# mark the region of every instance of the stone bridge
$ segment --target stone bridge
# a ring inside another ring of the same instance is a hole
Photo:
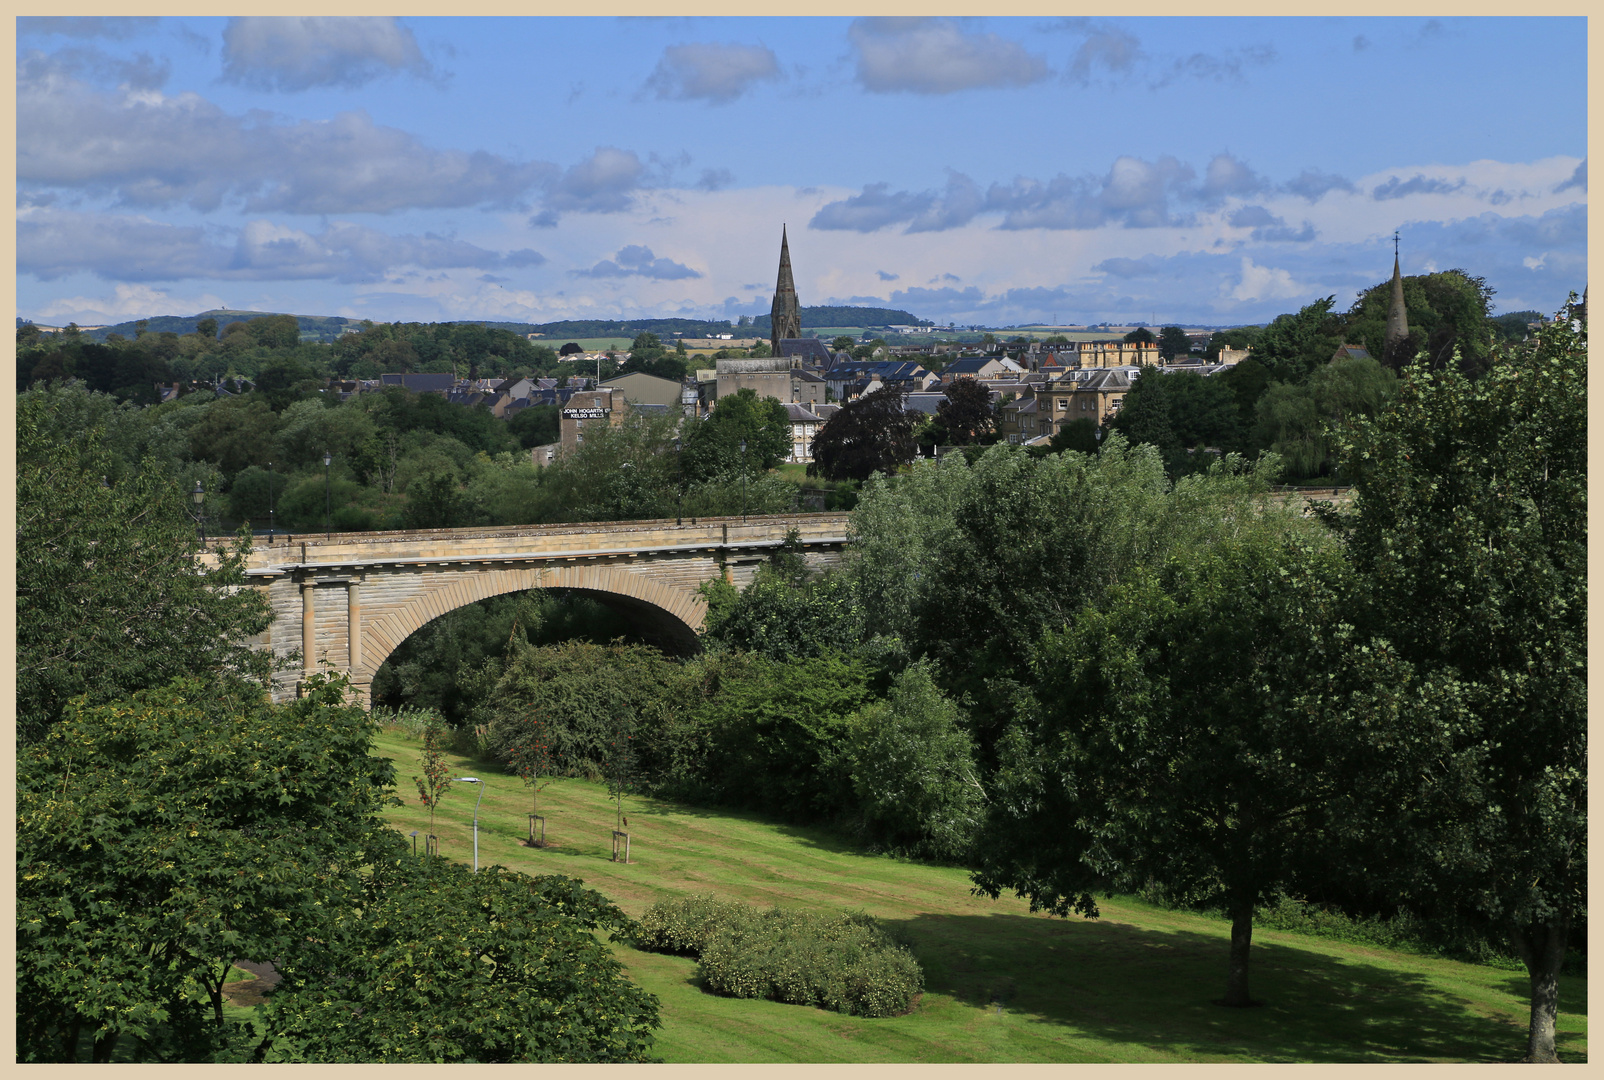
[[[286,660],[298,652],[301,661],[274,678],[273,700],[293,699],[305,674],[331,667],[348,674],[366,704],[374,674],[387,657],[414,631],[455,608],[498,594],[531,589],[564,589],[594,597],[634,619],[646,639],[669,652],[694,653],[707,606],[696,590],[703,582],[721,576],[743,587],[792,528],[798,531],[810,567],[836,565],[847,538],[847,515],[840,512],[700,519],[686,523],[664,520],[393,532],[317,534],[257,538],[246,567],[250,579],[268,598],[276,619],[254,643]]]

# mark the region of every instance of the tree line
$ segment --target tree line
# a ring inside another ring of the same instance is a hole
[[[497,652],[483,647],[461,712],[511,764],[536,718],[561,770],[606,775],[619,732],[631,735],[637,782],[665,795],[836,825],[881,848],[968,865],[981,892],[1017,892],[1045,911],[1096,915],[1098,896],[1117,890],[1222,909],[1233,923],[1221,1001],[1249,1005],[1253,913],[1285,895],[1361,916],[1416,915],[1435,927],[1508,944],[1528,969],[1532,1007],[1527,1056],[1553,1059],[1558,971],[1586,926],[1585,310],[1573,304],[1530,341],[1493,350],[1477,379],[1454,366],[1406,370],[1389,405],[1339,432],[1335,453],[1357,492],[1353,507],[1308,516],[1264,498],[1278,465],[1270,453],[1172,477],[1161,449],[1111,433],[1096,453],[1025,454],[1000,445],[872,478],[852,515],[853,555],[837,571],[813,572],[789,543],[744,591],[712,581],[704,656],[678,663],[644,646],[519,637]],[[60,386],[24,394],[18,408],[19,933],[19,990],[29,1055],[54,1060],[133,1046],[141,1059],[630,1059],[644,1055],[655,1008],[615,978],[572,979],[595,960],[593,930],[617,923],[604,904],[549,879],[432,879],[377,822],[391,776],[368,753],[370,730],[334,684],[287,708],[262,702],[260,658],[236,645],[265,626],[265,605],[243,582],[238,547],[208,576],[175,572],[199,544],[159,442],[105,396]],[[768,402],[741,396],[694,449],[641,419],[600,440],[595,478],[641,473],[587,499],[685,498],[689,461],[714,478],[758,455]],[[216,996],[228,961],[246,954],[285,956],[287,994],[270,1010],[266,1040],[229,1026]],[[474,944],[439,951],[398,926],[389,898],[431,894],[450,917],[436,940]],[[480,1003],[512,996],[526,1021],[510,1031],[457,1021]],[[542,1025],[542,1002],[596,1000],[584,1030]],[[363,973],[421,954],[428,962],[401,988]],[[486,928],[511,918],[540,929],[512,940]],[[420,1035],[402,1017],[431,1016]]]
[[[1002,446],[925,462],[865,484],[852,520],[853,556],[838,571],[810,572],[796,548],[782,549],[745,590],[710,582],[706,654],[677,664],[636,645],[532,644],[486,658],[471,716],[508,755],[537,715],[561,770],[601,774],[614,724],[633,724],[640,782],[660,794],[835,825],[867,844],[968,865],[982,893],[1017,892],[1043,911],[1096,916],[1098,896],[1117,890],[1224,913],[1233,926],[1219,1001],[1249,1006],[1254,913],[1287,898],[1354,917],[1414,921],[1430,944],[1460,956],[1492,948],[1525,964],[1532,1004],[1527,1057],[1552,1060],[1559,969],[1585,938],[1585,312],[1576,306],[1526,342],[1496,350],[1478,380],[1457,369],[1406,371],[1390,404],[1372,417],[1354,417],[1335,438],[1335,452],[1356,493],[1353,506],[1310,513],[1265,499],[1278,463],[1231,457],[1175,479],[1158,447],[1111,434],[1098,453],[1025,454]]]

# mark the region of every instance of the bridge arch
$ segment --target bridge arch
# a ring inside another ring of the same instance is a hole
[[[539,589],[572,591],[602,599],[634,616],[642,624],[643,636],[668,652],[693,652],[700,648],[697,634],[708,609],[702,597],[632,572],[628,568],[609,565],[562,565],[484,570],[472,573],[443,573],[420,594],[400,608],[365,624],[362,662],[352,673],[355,683],[366,688],[382,664],[410,635],[448,612],[481,600],[508,593]]]

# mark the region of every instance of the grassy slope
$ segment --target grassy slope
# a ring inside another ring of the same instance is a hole
[[[926,970],[927,991],[912,1014],[869,1021],[809,1008],[715,997],[696,988],[694,961],[616,949],[634,978],[663,1001],[657,1052],[668,1062],[1511,1061],[1524,1049],[1526,982],[1523,973],[1435,960],[1265,930],[1255,934],[1252,980],[1263,1008],[1227,1011],[1208,1002],[1223,991],[1229,932],[1226,923],[1117,898],[1105,901],[1101,920],[1065,920],[1030,914],[1023,900],[972,898],[966,872],[862,854],[825,831],[774,824],[754,815],[713,811],[637,797],[625,798],[634,855],[629,866],[610,861],[613,808],[601,784],[559,779],[540,795],[553,848],[532,851],[516,842],[527,832],[528,789],[491,763],[458,758],[452,765],[488,781],[480,816],[480,863],[578,877],[637,917],[657,899],[701,892],[756,903],[815,908],[861,908],[881,918],[910,943]],[[444,856],[472,861],[473,790],[465,784],[446,797],[435,823]],[[418,743],[391,731],[379,739],[379,751],[395,759],[406,806],[391,813],[402,833],[428,826],[409,777],[418,771]],[[1566,977],[1561,980],[1560,1053],[1568,1061],[1586,1058],[1586,979]]]

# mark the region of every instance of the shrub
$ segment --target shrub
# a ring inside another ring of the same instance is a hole
[[[774,909],[761,912],[747,905],[701,896],[656,903],[641,920],[634,940],[641,949],[699,957],[699,973],[708,991],[744,998],[764,998],[786,1003],[816,1006],[857,1016],[878,1017],[904,1013],[924,984],[919,962],[873,918],[861,912],[822,914]]]
[[[699,956],[706,941],[717,931],[744,920],[749,922],[756,918],[756,912],[748,905],[730,901],[721,901],[711,896],[693,896],[654,904],[640,920],[635,940],[637,947],[647,951],[694,957]]]
[[[773,909],[750,921],[737,920],[715,931],[704,944],[698,969],[707,988],[718,993],[820,1007],[848,1014],[869,1017],[891,1016],[906,1011],[924,983],[919,963],[873,919],[860,913],[825,915]]]

